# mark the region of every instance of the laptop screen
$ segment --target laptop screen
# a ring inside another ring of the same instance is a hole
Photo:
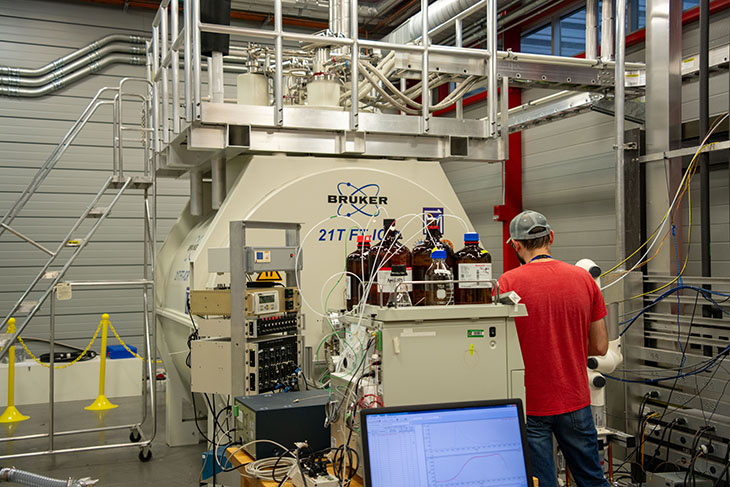
[[[363,449],[366,484],[371,487],[462,487],[479,486],[528,487],[529,467],[525,453],[526,443],[520,400],[511,400],[442,405],[367,409],[362,412]]]

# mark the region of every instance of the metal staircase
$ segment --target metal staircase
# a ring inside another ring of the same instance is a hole
[[[48,259],[22,295],[8,312],[0,325],[1,332],[11,317],[20,311],[27,311],[27,315],[17,328],[11,339],[12,344],[40,309],[58,284],[62,281],[67,271],[92,238],[102,223],[109,215],[126,190],[152,187],[149,154],[145,149],[145,177],[124,176],[122,164],[125,139],[121,135],[128,131],[141,131],[146,134],[154,130],[141,125],[121,125],[122,108],[125,97],[141,98],[138,94],[123,92],[124,87],[131,82],[148,83],[146,79],[124,78],[118,87],[104,87],[99,90],[84,110],[79,118],[52,152],[14,204],[0,222],[0,237],[5,230],[49,255]],[[112,105],[114,109],[113,131],[114,135],[114,157],[113,172],[59,244],[55,250],[51,250],[10,226],[33,196],[73,142],[100,107],[105,105]],[[88,218],[97,219],[82,238],[73,237]],[[107,207],[99,207],[100,200],[108,194],[114,195]],[[61,262],[60,256],[64,248],[74,248],[73,252]],[[35,291],[41,291],[43,295],[36,301],[26,300]],[[145,119],[148,111],[147,97],[141,97]],[[110,93],[114,95],[113,100],[102,99],[102,95]],[[61,270],[49,271],[52,266],[61,267]],[[8,353],[4,349],[0,354],[0,360]],[[149,146],[146,136],[142,143]]]
[[[50,297],[50,344],[53,351],[55,312],[55,292],[61,285],[73,287],[92,288],[124,287],[141,288],[144,332],[144,353],[143,382],[149,386],[149,391],[143,386],[142,418],[140,423],[60,432],[54,431],[53,411],[54,397],[53,386],[49,388],[50,421],[48,433],[0,438],[0,443],[47,437],[49,441],[48,450],[42,451],[20,452],[0,457],[0,459],[131,446],[140,448],[140,459],[147,461],[151,455],[149,447],[156,433],[154,374],[153,366],[156,349],[154,344],[150,317],[154,315],[154,262],[155,220],[149,202],[154,196],[154,164],[152,148],[157,136],[155,128],[156,109],[152,100],[153,86],[146,78],[123,78],[117,87],[104,87],[99,90],[37,172],[28,185],[0,222],[0,237],[6,231],[48,255],[48,259],[14,305],[8,310],[0,326],[0,332],[5,328],[10,318],[25,314],[0,354],[0,361]],[[13,227],[13,223],[97,111],[101,106],[111,106],[113,110],[113,160],[111,174],[55,248],[50,249]],[[64,281],[66,274],[117,205],[123,195],[132,190],[141,190],[144,201],[144,247],[142,279],[79,281]],[[131,429],[130,439],[135,443],[95,445],[78,448],[54,449],[54,438],[58,436],[113,429]],[[124,171],[124,153],[131,143],[141,144],[143,151],[143,175],[126,175]],[[124,123],[125,104],[129,111],[130,101],[140,110],[141,118],[139,124]],[[153,427],[150,438],[145,438],[141,428],[147,417],[147,399],[149,395]],[[54,368],[51,361],[49,384],[53,384]],[[141,134],[136,138],[124,137],[129,132]],[[90,225],[83,225],[91,219]]]

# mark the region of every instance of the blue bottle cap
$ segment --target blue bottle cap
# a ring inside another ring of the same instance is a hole
[[[479,234],[476,232],[469,232],[464,234],[464,241],[467,242],[478,242],[479,240]]]
[[[434,259],[446,259],[447,255],[445,250],[433,250],[431,254],[431,258]]]

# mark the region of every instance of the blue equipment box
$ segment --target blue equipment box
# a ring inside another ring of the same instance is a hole
[[[122,345],[113,345],[111,346],[107,346],[107,357],[111,359],[117,359],[134,358],[134,355],[130,354]],[[136,354],[137,352],[137,348],[131,345],[128,345],[129,350]]]

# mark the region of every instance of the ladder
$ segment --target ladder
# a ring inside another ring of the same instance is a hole
[[[130,189],[144,189],[146,198],[147,190],[153,186],[152,163],[149,150],[156,137],[152,122],[151,111],[156,115],[156,110],[151,101],[151,82],[142,78],[123,78],[117,87],[104,87],[98,91],[60,142],[54,149],[17,200],[0,221],[0,236],[7,231],[48,255],[48,259],[0,324],[0,332],[5,327],[9,319],[20,310],[28,309],[27,314],[10,339],[9,344],[0,351],[0,360],[8,353],[9,345],[14,343],[54,291],[76,259],[86,247],[102,223],[110,214],[124,193]],[[51,250],[10,226],[99,108],[110,104],[113,108],[113,164],[112,173],[56,248]],[[144,176],[125,176],[123,166],[124,144],[130,141],[123,136],[127,131],[140,132],[144,135],[140,139],[144,147]],[[143,116],[140,124],[123,125],[123,105],[131,99],[136,99],[141,103]],[[146,85],[147,96],[125,91],[125,87],[134,83]],[[74,238],[75,234],[86,220],[91,218],[96,220],[82,238]],[[152,235],[152,230],[148,224],[150,213],[145,197],[145,237]],[[105,207],[97,206],[105,195],[112,195],[111,202]],[[38,291],[42,293],[38,301],[26,301],[31,294]],[[73,252],[61,259],[62,250],[73,247]],[[104,94],[113,94],[113,99],[101,99]],[[60,270],[49,271],[52,266],[60,267]],[[147,250],[154,252],[154,243]]]

